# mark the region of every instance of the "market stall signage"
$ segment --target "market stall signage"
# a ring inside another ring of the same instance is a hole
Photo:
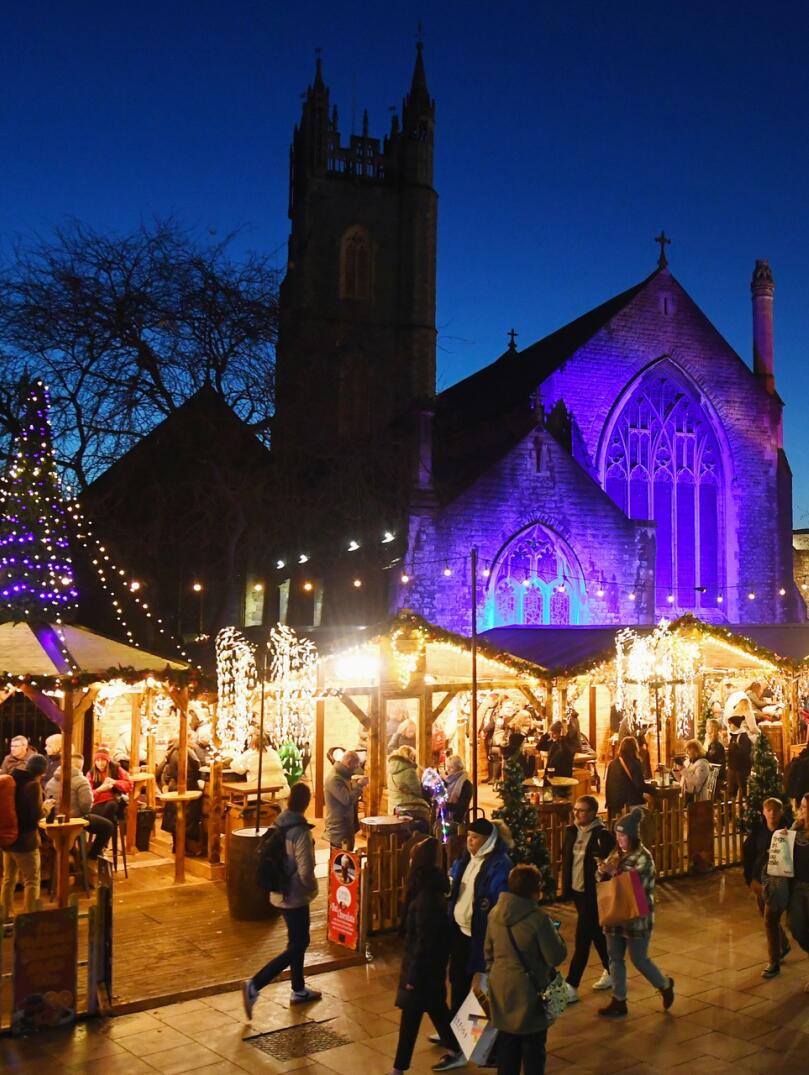
[[[13,1004],[12,1025],[13,1033],[22,1033],[71,1023],[76,1017],[78,914],[76,906],[18,915],[15,921],[14,938]]]
[[[359,947],[360,939],[362,870],[359,854],[332,847],[329,863],[327,937],[329,941],[356,951]]]

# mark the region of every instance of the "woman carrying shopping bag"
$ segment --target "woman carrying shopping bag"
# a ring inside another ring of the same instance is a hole
[[[499,1032],[495,1048],[498,1075],[544,1075],[547,1031],[550,1024],[540,993],[545,990],[556,973],[555,968],[567,957],[566,946],[550,919],[538,906],[541,888],[541,874],[534,865],[517,865],[508,875],[508,892],[502,893],[489,916],[484,951],[488,977],[490,1021]]]
[[[599,1011],[599,1015],[609,1018],[625,1016],[627,1012],[627,987],[626,958],[627,950],[634,966],[662,994],[664,1010],[668,1010],[674,1002],[674,980],[662,973],[647,955],[654,921],[653,894],[655,883],[655,867],[651,854],[639,839],[643,811],[637,807],[616,822],[615,829],[617,848],[598,867],[598,878],[603,884],[622,874],[636,874],[631,880],[640,886],[640,901],[648,913],[638,915],[616,924],[601,923],[606,936],[613,995],[609,1005]],[[600,911],[603,903],[599,900]]]

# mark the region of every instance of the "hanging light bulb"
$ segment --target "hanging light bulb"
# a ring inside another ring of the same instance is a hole
[[[407,584],[410,580],[410,576],[405,572],[403,572],[400,577],[403,584]]]
[[[779,588],[779,595],[781,596],[785,596],[786,594],[786,590],[783,586]]]
[[[635,601],[636,599],[636,595],[634,591],[630,592],[628,596],[630,601]]]
[[[303,583],[303,590],[307,592],[311,592],[313,588],[313,585],[311,581],[308,580]]]
[[[717,595],[717,602],[718,604],[722,604],[724,599],[722,594]]]
[[[355,578],[353,581],[353,586],[358,589],[362,587],[362,580],[359,578]]]
[[[449,565],[445,565],[442,572],[445,577],[449,577],[452,575],[452,571]]]
[[[482,575],[485,579],[486,578],[490,577],[491,572],[489,567],[484,567],[482,570]]]
[[[755,600],[756,595],[755,592],[751,591],[747,595],[749,600]]]
[[[674,595],[672,594],[668,594],[667,597],[667,601],[670,605],[674,603]]]

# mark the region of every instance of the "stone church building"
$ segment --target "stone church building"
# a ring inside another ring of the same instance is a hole
[[[687,612],[714,623],[802,622],[805,604],[793,582],[791,473],[783,448],[782,401],[776,393],[773,342],[773,277],[766,261],[756,261],[752,280],[753,368],[734,352],[669,270],[662,234],[657,268],[643,280],[529,347],[511,346],[490,364],[438,395],[435,390],[437,195],[433,186],[435,116],[420,45],[410,89],[384,140],[369,136],[368,121],[344,146],[319,63],[291,144],[289,267],[282,287],[273,450],[277,495],[282,498],[271,568],[280,599],[278,614],[292,622],[366,622],[404,606],[442,626],[468,634],[471,626],[471,548],[478,549],[478,626],[648,623]]]

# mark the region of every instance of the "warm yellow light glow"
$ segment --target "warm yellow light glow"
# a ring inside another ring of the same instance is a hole
[[[303,583],[303,587],[304,591],[308,592],[312,591],[313,587],[313,583],[308,580]]]
[[[131,580],[129,587],[130,591],[134,593],[140,590],[141,586],[140,582],[136,580]]]
[[[402,573],[401,577],[401,581],[403,584],[407,584],[410,580],[410,576],[406,573]]]
[[[361,588],[362,586],[362,580],[359,578],[355,578],[353,581],[353,586],[356,588]]]
[[[257,593],[258,593],[262,592],[264,587],[262,583],[256,583],[253,587],[253,591]]]
[[[202,591],[203,587],[201,583],[197,581],[195,581],[192,586],[193,591],[198,593]]]

